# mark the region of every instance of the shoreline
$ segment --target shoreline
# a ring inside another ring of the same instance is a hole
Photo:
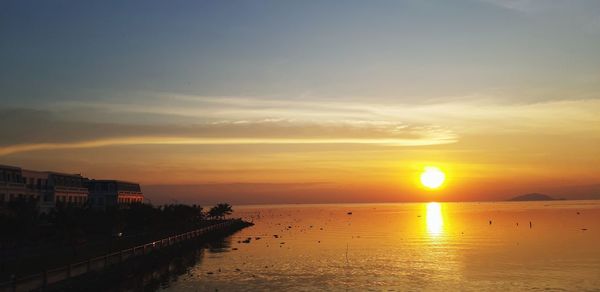
[[[53,290],[52,286],[60,286],[67,282],[76,281],[80,278],[84,278],[90,276],[95,277],[99,277],[103,274],[108,273],[116,267],[129,264],[133,261],[139,260],[144,261],[145,258],[156,253],[171,250],[177,247],[183,247],[202,242],[224,238],[240,230],[253,225],[253,223],[247,222],[240,219],[229,219],[222,222],[198,229],[161,239],[149,242],[145,244],[131,247],[115,252],[94,257],[86,261],[74,263],[58,268],[15,278],[6,282],[0,283],[0,291],[19,291],[24,290],[47,289]]]

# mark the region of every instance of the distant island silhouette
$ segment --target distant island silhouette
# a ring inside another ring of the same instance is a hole
[[[508,199],[508,201],[545,201],[556,200],[556,199],[548,195],[539,193],[531,193],[527,194],[521,195]]]

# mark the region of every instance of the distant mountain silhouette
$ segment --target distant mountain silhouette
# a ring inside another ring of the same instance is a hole
[[[514,197],[508,200],[511,201],[544,201],[555,200],[555,199],[547,195],[539,193],[529,193],[531,194],[526,194]]]
[[[600,199],[600,184],[590,184],[588,185],[575,185],[555,187],[539,188],[538,187],[538,191],[547,194],[549,194],[556,198],[564,198],[570,200],[596,200]]]

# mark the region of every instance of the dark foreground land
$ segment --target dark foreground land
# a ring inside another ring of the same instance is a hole
[[[164,287],[177,280],[179,276],[186,274],[189,269],[202,261],[205,251],[216,252],[227,251],[232,242],[228,236],[252,224],[238,220],[230,220],[230,225],[225,228],[221,228],[191,240],[182,241],[172,246],[155,250],[143,256],[133,258],[99,271],[93,271],[77,277],[46,286],[44,291],[155,291],[160,287]]]
[[[0,209],[0,229],[2,233],[0,240],[0,282],[4,282],[78,262],[86,261],[92,258],[141,245],[157,240],[218,224],[227,221],[223,218],[232,211],[228,204],[220,204],[214,207],[208,212],[203,212],[202,206],[170,205],[158,207],[142,204],[132,205],[125,208],[118,208],[103,210],[64,206],[60,206],[48,214],[39,214],[33,202],[17,201]],[[218,239],[223,233],[235,230],[236,228],[210,234],[210,239]],[[208,237],[200,240],[208,240]]]

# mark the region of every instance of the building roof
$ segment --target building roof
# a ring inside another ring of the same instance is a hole
[[[0,169],[20,170],[26,172],[41,174],[51,174],[56,175],[76,177],[86,179],[88,179],[80,174],[81,173],[67,173],[52,171],[40,171],[36,170],[24,169],[20,167],[0,164]],[[129,184],[140,185],[139,183],[135,182],[121,180],[107,179],[89,179],[92,182],[107,182],[122,183]]]
[[[83,177],[81,174],[67,173],[58,172],[54,171],[42,171],[36,170],[24,169],[20,167],[7,165],[0,164],[0,169],[4,169],[19,170],[27,172],[38,173],[42,173],[59,175],[70,176],[74,176]]]
[[[52,171],[42,171],[49,174],[59,175],[68,176],[75,176],[83,178],[84,177],[80,174],[64,173]]]
[[[4,165],[0,164],[0,169],[8,169],[17,170],[21,170],[21,168],[16,166]]]

